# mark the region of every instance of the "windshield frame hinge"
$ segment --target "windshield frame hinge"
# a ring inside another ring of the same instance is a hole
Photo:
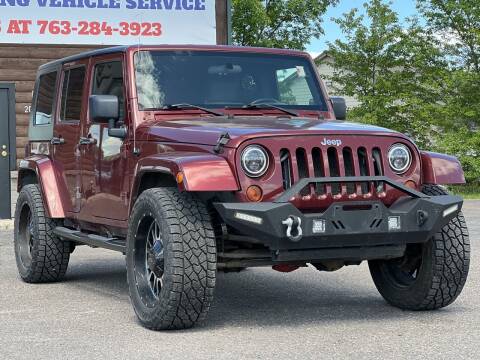
[[[228,132],[223,132],[219,137],[217,141],[217,143],[214,148],[214,152],[218,154],[223,152],[224,146],[228,144],[229,140],[231,140],[231,138]]]

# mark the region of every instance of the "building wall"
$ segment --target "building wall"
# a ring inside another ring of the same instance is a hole
[[[317,58],[316,65],[317,63],[317,69],[320,75],[325,83],[329,95],[336,96],[341,96],[345,98],[346,102],[348,108],[352,108],[360,105],[360,102],[354,97],[349,96],[345,96],[339,88],[339,86],[334,84],[332,81],[327,79],[333,75],[334,68],[333,65],[333,60],[330,56],[326,55],[321,58],[322,59]]]
[[[295,79],[294,79],[291,85],[291,90],[297,101],[297,103],[308,103],[312,99],[312,95],[308,86],[304,78],[297,78]]]
[[[0,44],[0,82],[14,83],[16,90],[16,133],[17,159],[22,159],[25,154],[25,146],[28,141],[28,123],[34,85],[37,70],[39,66],[50,61],[96,48],[91,46],[31,45]]]

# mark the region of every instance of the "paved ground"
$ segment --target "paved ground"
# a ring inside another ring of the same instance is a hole
[[[17,189],[17,172],[12,172],[11,185],[11,213],[13,218],[14,214],[14,213],[16,201],[18,196]]]
[[[453,305],[440,311],[415,313],[398,310],[385,304],[374,287],[366,265],[346,268],[334,273],[320,273],[310,268],[284,275],[267,269],[249,270],[239,274],[219,274],[215,301],[207,323],[202,327],[182,332],[154,332],[143,329],[136,321],[127,293],[124,258],[116,253],[82,247],[75,251],[65,281],[59,284],[27,285],[19,280],[15,268],[11,232],[0,232],[0,359],[72,359],[83,358],[154,359],[267,358],[284,359],[372,358],[381,359],[470,359],[479,358],[480,338],[480,229],[480,201],[469,201],[464,208],[470,228],[473,252],[469,279],[461,296]]]
[[[12,172],[11,175],[12,176],[11,181],[11,215],[13,218],[14,214],[15,206],[18,195],[17,190],[16,192],[17,180],[17,172]],[[13,227],[13,221],[9,220],[4,220],[0,219],[0,231],[7,230],[11,230]]]

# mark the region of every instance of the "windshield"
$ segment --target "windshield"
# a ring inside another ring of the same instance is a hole
[[[327,111],[327,107],[310,62],[305,58],[298,56],[275,55],[254,53],[189,51],[139,51],[134,58],[138,105],[140,110],[160,109],[170,105],[183,103],[208,108],[241,107],[257,101],[264,104],[273,104],[285,108]]]

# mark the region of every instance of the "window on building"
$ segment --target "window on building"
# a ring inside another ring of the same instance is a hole
[[[119,107],[119,120],[124,122],[124,100],[123,77],[123,69],[121,61],[115,61],[111,62],[101,63],[95,66],[92,93],[94,95],[113,95],[118,97]]]
[[[62,89],[62,103],[60,115],[60,121],[79,121],[81,114],[85,76],[85,67],[78,67],[65,71]]]
[[[55,90],[57,76],[57,72],[54,72],[46,74],[40,76],[37,96],[35,109],[34,124],[37,125],[46,125],[51,124],[51,119],[53,110],[53,106]]]

